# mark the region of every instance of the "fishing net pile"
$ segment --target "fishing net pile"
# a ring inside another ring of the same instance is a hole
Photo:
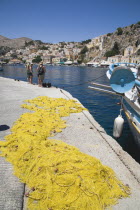
[[[59,140],[49,139],[49,137],[54,135],[66,127],[66,122],[61,118],[70,115],[70,113],[74,113],[81,112],[84,108],[74,100],[68,100],[60,98],[59,99],[46,97],[38,97],[32,100],[27,100],[25,104],[21,106],[32,111],[22,114],[20,118],[15,122],[11,130],[11,134],[5,137],[6,141],[4,142],[0,142],[0,146],[1,156],[6,157],[7,161],[11,162],[14,167],[14,173],[20,180],[22,182],[26,184],[30,190],[25,194],[28,198],[28,209],[35,210],[67,210],[65,209],[74,210],[97,210],[104,209],[109,206],[116,204],[119,198],[128,197],[130,193],[129,188],[116,178],[115,174],[112,169],[101,164],[100,160],[80,152],[78,149]]]

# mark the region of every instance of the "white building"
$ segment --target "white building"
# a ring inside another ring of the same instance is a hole
[[[115,55],[117,56],[108,57],[107,62],[110,63],[116,63],[121,62],[122,55]]]

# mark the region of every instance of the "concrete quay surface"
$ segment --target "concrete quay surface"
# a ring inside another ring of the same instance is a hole
[[[84,111],[80,113],[75,113],[66,118],[68,126],[60,133],[55,136],[56,139],[60,139],[63,141],[80,149],[80,151],[97,158],[104,164],[112,168],[115,172],[118,178],[123,181],[124,184],[128,184],[131,189],[131,194],[129,198],[120,199],[118,204],[112,207],[113,210],[140,210],[140,166],[130,155],[123,151],[119,144],[111,137],[107,135],[103,128],[95,121],[88,111]],[[17,81],[10,79],[0,77],[0,140],[3,140],[6,135],[10,133],[10,129],[15,121],[18,119],[23,112],[27,112],[27,110],[22,109],[20,106],[25,99],[30,99],[34,98],[38,96],[47,96],[56,98],[60,98],[73,99],[73,97],[67,92],[61,89],[53,87],[49,88],[41,88],[36,85],[31,85],[25,82],[21,81]],[[0,210],[19,210],[26,209],[26,203],[24,197],[25,189],[25,185],[18,180],[18,178],[13,175],[13,168],[10,163],[6,162],[4,158],[0,157]]]

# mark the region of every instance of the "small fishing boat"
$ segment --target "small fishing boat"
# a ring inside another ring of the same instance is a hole
[[[107,93],[121,96],[121,103],[120,101],[121,107],[120,112],[118,116],[115,120],[114,122],[113,135],[114,137],[119,138],[121,135],[124,121],[121,114],[121,113],[123,109],[126,116],[131,130],[134,137],[136,143],[139,147],[140,149],[140,68],[137,64],[131,63],[114,63],[109,66],[109,68],[106,73],[107,76],[110,81],[110,86],[102,85],[103,84],[92,83],[96,86],[100,86],[104,88],[104,89],[99,88],[91,86],[88,87],[97,90],[102,91]],[[112,88],[113,91],[110,91],[105,88]]]
[[[92,66],[98,68],[96,67],[100,67],[100,64],[97,62],[93,62]]]
[[[106,68],[109,67],[109,63],[107,61],[103,61],[100,63],[100,67]]]

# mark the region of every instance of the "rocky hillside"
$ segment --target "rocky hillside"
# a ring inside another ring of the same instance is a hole
[[[32,39],[24,37],[21,38],[11,39],[8,38],[0,35],[0,47],[4,47],[15,48],[15,49],[20,48],[26,45],[24,44],[27,42],[33,41],[32,40]]]
[[[58,55],[62,50],[64,52],[69,51],[69,54],[71,54],[71,57],[76,57],[78,61],[82,63],[83,62],[85,63],[91,60],[95,59],[99,60],[103,57],[110,57],[116,55],[124,55],[124,52],[126,48],[130,46],[133,47],[133,54],[136,55],[140,55],[140,21],[135,24],[121,28],[122,27],[117,28],[115,32],[102,35],[98,37],[80,42],[59,42],[58,44],[44,43],[40,40],[33,40],[25,37],[14,39],[10,39],[3,36],[0,36],[0,55],[3,55],[12,49],[19,49],[24,47],[24,49],[27,47],[36,48],[36,51],[41,50],[48,52],[48,54],[55,57],[56,53],[56,51]],[[76,56],[74,54],[77,50],[78,54],[78,56],[76,53]],[[50,47],[51,45],[51,50],[47,51]],[[61,50],[57,50],[60,48],[61,46]],[[65,56],[65,53],[63,53],[63,56]]]
[[[120,53],[121,54],[123,54],[123,50],[127,47],[131,45],[132,46],[138,47],[137,46],[139,43],[140,45],[140,22],[136,23],[138,24],[133,24],[130,26],[129,26],[122,28],[118,28],[114,33],[110,35],[111,34],[107,34],[106,39],[104,43],[104,47],[105,51],[106,51],[113,47],[115,42],[117,42],[119,47]]]
[[[123,28],[120,28],[122,27],[117,28],[115,32],[104,35],[91,40],[91,43],[89,43],[89,50],[86,57],[87,57],[87,59],[94,57],[104,57],[104,56],[108,57],[119,54],[122,55],[124,54],[124,51],[127,47],[132,46],[134,47],[134,53],[137,53],[138,47],[139,45],[140,47],[140,22],[137,23]],[[99,41],[94,41],[97,40]]]

